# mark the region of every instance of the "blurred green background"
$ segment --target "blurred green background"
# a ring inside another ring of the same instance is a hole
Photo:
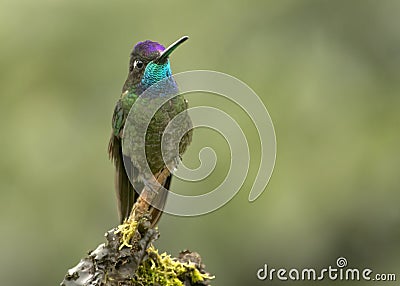
[[[249,176],[239,194],[220,210],[203,216],[186,218],[164,215],[159,226],[161,235],[156,247],[174,254],[185,247],[200,252],[209,271],[218,276],[212,285],[309,285],[309,282],[256,281],[256,271],[266,263],[273,268],[334,267],[339,256],[346,257],[351,267],[370,268],[376,273],[395,273],[400,280],[400,178],[399,134],[400,118],[400,1],[198,1],[93,1],[0,0],[0,123],[1,128],[0,169],[0,277],[2,285],[58,285],[69,267],[74,266],[85,253],[104,241],[103,233],[117,224],[116,203],[113,188],[113,167],[106,154],[112,112],[127,73],[129,52],[137,40],[152,39],[167,45],[183,34],[191,37],[172,57],[173,72],[197,69],[215,70],[233,75],[251,86],[267,106],[275,126],[278,151],[274,174],[265,192],[252,204],[246,200],[259,163],[256,133],[244,114],[233,105],[231,112],[245,126],[253,157]],[[226,144],[214,131],[198,130],[185,159],[188,165],[197,166],[198,149],[214,144],[221,165],[210,180],[189,185],[194,193],[200,193],[224,179],[229,153]],[[191,101],[192,105],[232,106],[210,96],[196,97]],[[184,182],[175,179],[173,185],[178,191],[188,189]],[[335,286],[352,283],[335,281]],[[361,282],[356,285],[371,285],[371,282]],[[318,284],[331,285],[326,279]]]

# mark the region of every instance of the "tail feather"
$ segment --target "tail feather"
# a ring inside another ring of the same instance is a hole
[[[161,217],[162,214],[167,200],[168,192],[162,191],[158,194],[157,201],[157,205],[161,208],[159,209],[152,207],[150,211],[151,219],[151,224],[153,228],[158,222]],[[169,191],[172,178],[172,177],[171,173],[166,179],[163,185],[164,188],[168,191]]]
[[[121,140],[115,136],[110,139],[109,147],[108,149],[110,157],[114,162],[116,170],[115,171],[115,188],[117,199],[118,211],[121,224],[129,217],[134,203],[138,200],[139,194],[135,190],[129,179],[128,173],[134,181],[137,177],[137,170],[131,163],[128,157],[124,164],[124,156],[122,152]],[[162,214],[167,198],[168,192],[160,192],[157,198],[157,205],[161,209],[157,209],[153,207],[150,210],[152,228],[156,225]],[[166,190],[169,190],[172,177],[172,175],[169,175],[162,184]],[[135,187],[140,191],[142,191],[145,185],[141,182],[134,182]]]
[[[138,196],[128,178],[127,171],[131,172],[133,170],[126,170],[124,164],[121,142],[120,138],[113,136],[110,140],[109,147],[109,152],[110,158],[114,161],[115,169],[115,178],[114,180],[117,199],[118,210],[120,221],[120,223],[123,223],[125,219],[129,217],[132,207]]]

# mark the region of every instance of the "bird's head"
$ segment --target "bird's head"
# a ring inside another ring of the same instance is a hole
[[[172,74],[168,57],[177,47],[188,39],[188,37],[184,36],[172,44],[167,48],[157,42],[147,40],[136,44],[131,53],[128,77],[123,88],[123,92],[132,89],[139,94],[155,83],[172,75]]]

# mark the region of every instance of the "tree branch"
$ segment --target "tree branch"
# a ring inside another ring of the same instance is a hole
[[[61,284],[63,286],[79,286],[88,285],[95,286],[100,285],[109,286],[136,285],[134,286],[153,285],[161,285],[204,286],[209,285],[209,280],[215,278],[206,272],[204,264],[202,264],[200,255],[195,252],[185,251],[181,252],[177,258],[172,258],[166,254],[159,254],[152,244],[159,236],[158,230],[150,227],[149,219],[147,215],[143,215],[138,222],[131,220],[107,232],[105,235],[107,242],[101,244],[94,250],[89,252],[87,256],[80,261],[75,267],[69,269],[64,279]]]

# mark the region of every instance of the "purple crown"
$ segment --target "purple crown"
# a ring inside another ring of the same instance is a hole
[[[133,52],[138,54],[141,55],[146,58],[151,58],[165,50],[165,47],[157,42],[149,41],[151,40],[145,40],[147,41],[139,42],[135,45]]]

